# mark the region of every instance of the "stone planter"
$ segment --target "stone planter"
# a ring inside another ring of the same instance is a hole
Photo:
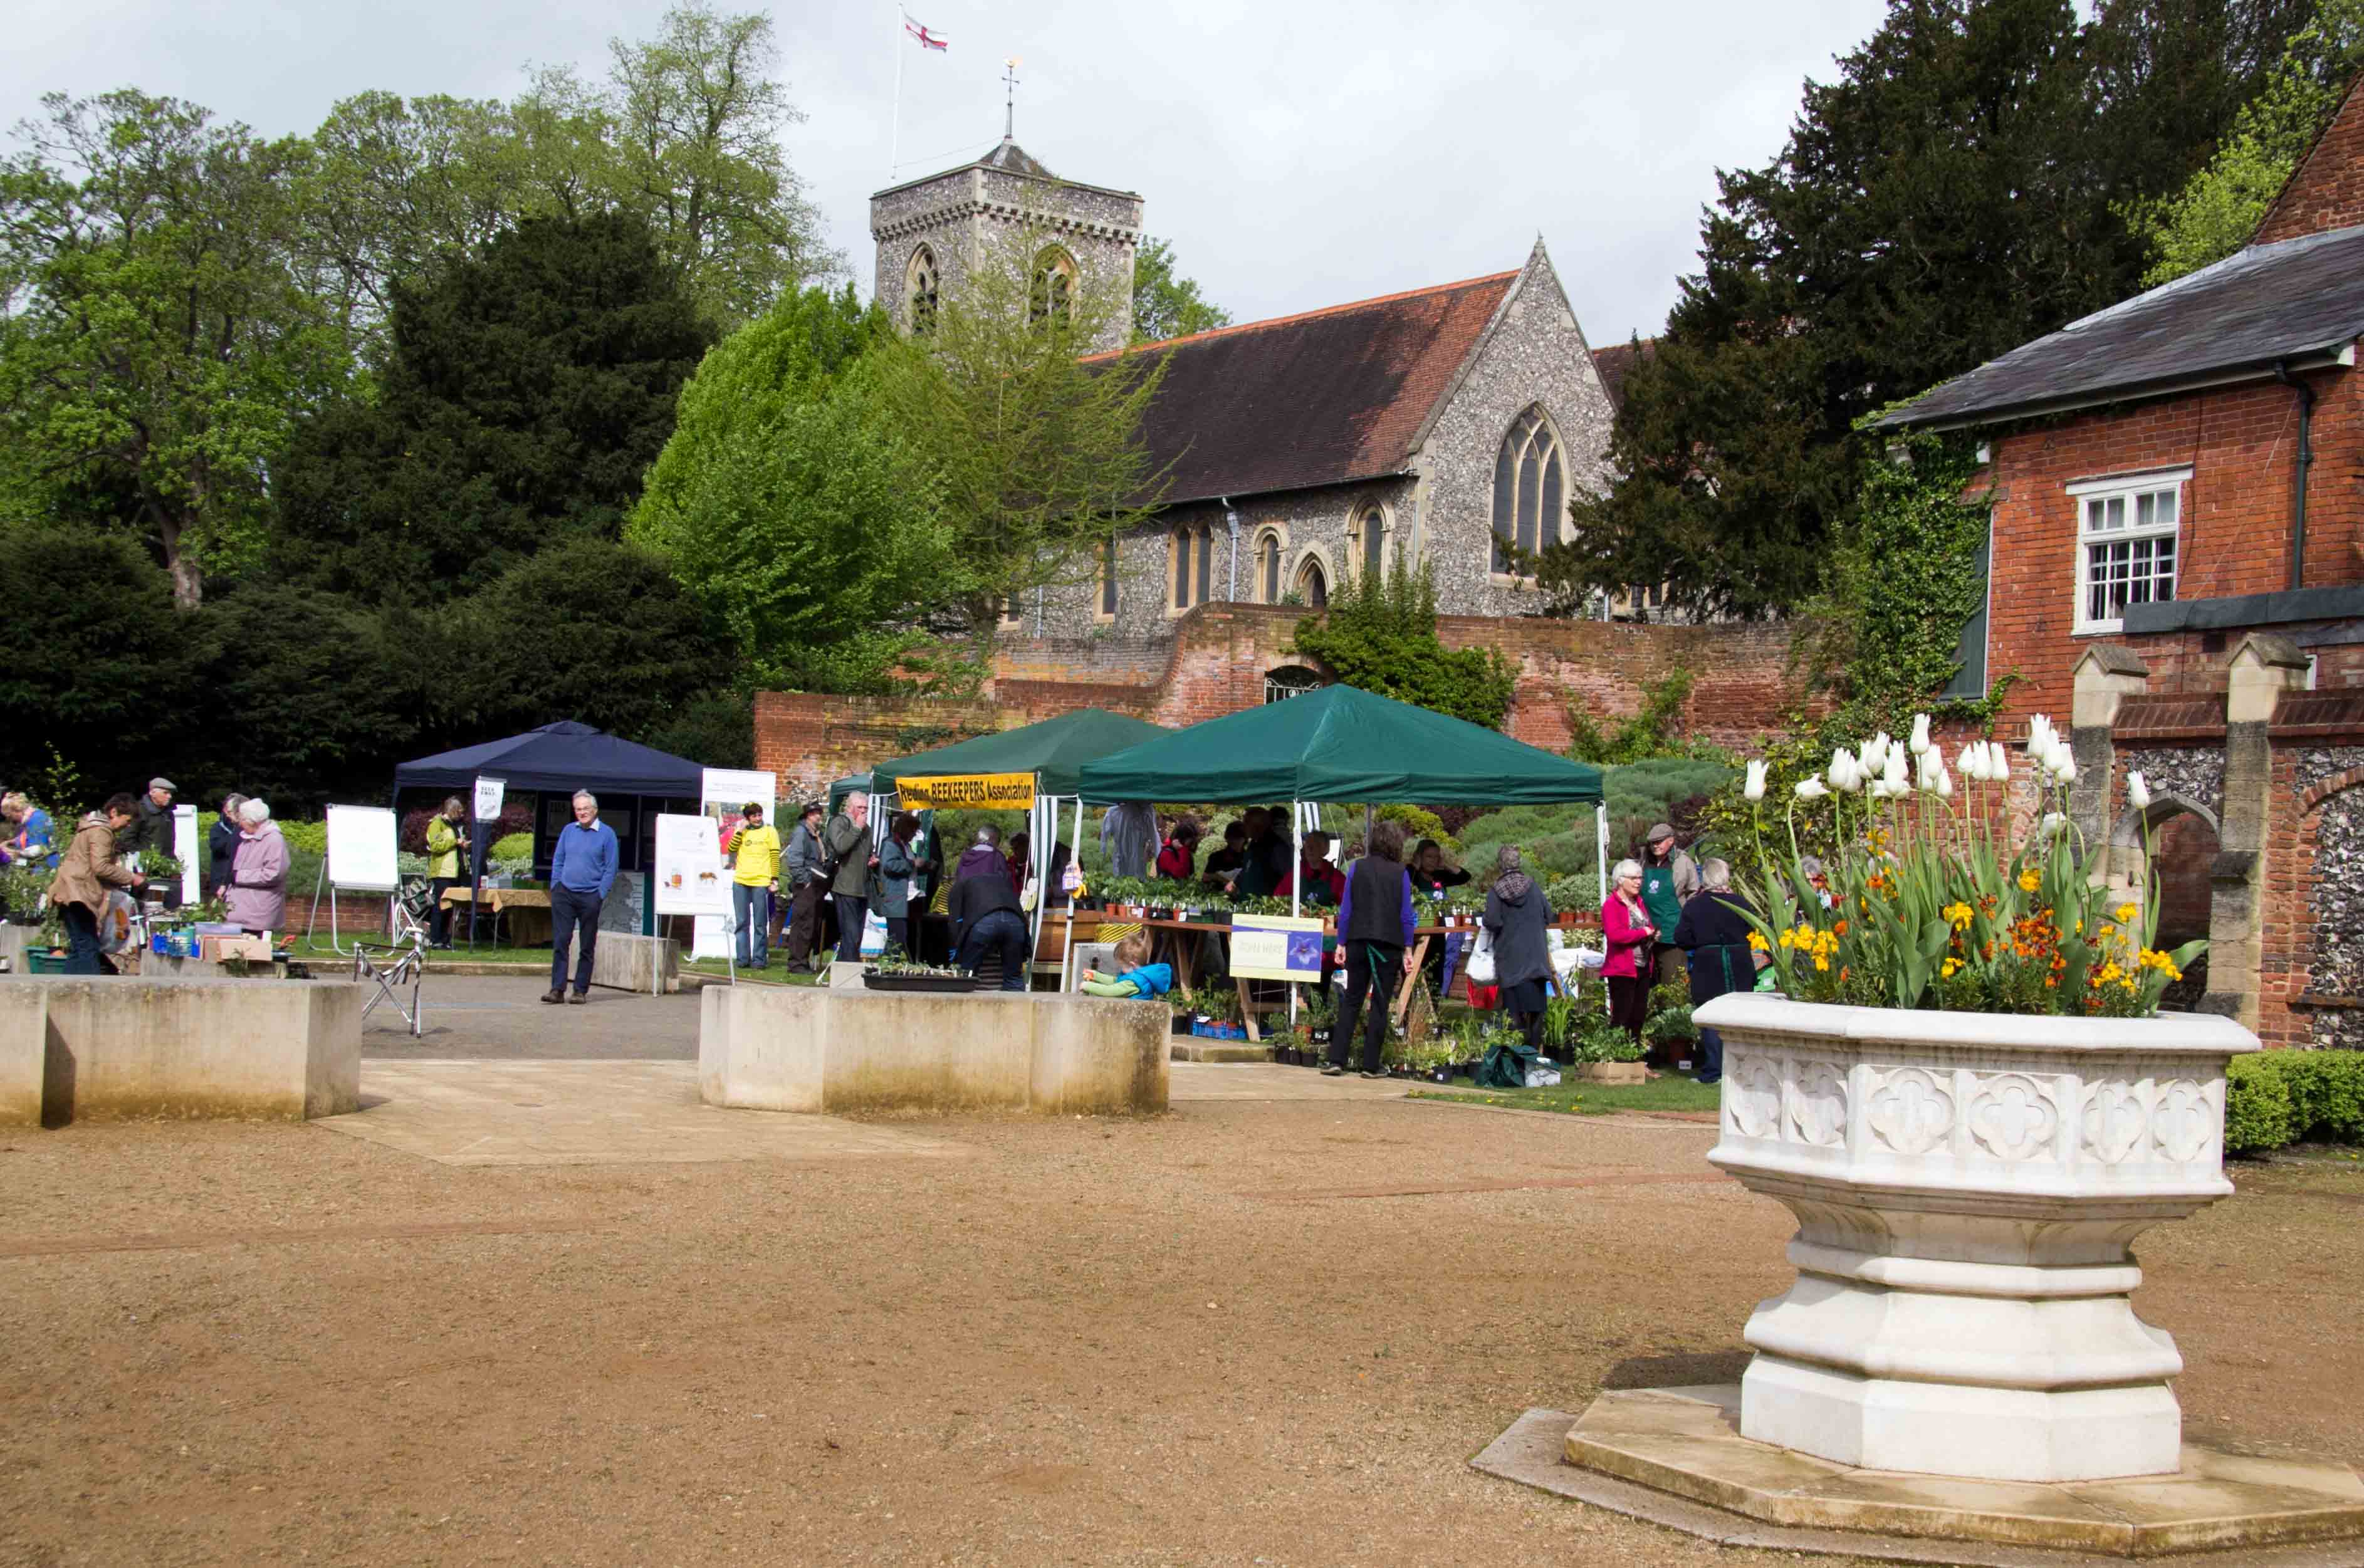
[[[1576,1067],[1574,1074],[1578,1081],[1608,1084],[1633,1084],[1646,1082],[1648,1073],[1645,1062],[1638,1061],[1629,1062],[1597,1062],[1581,1063]]]
[[[2223,1017],[2185,1015],[2139,1021],[2042,1018],[1819,1006],[1736,993],[1705,1005],[1697,1021],[1720,1030],[1725,1045],[1720,1140],[1709,1158],[1752,1190],[1784,1203],[1800,1220],[1787,1253],[1801,1275],[1789,1291],[1758,1306],[1744,1336],[1756,1353],[1742,1383],[1741,1435],[1849,1465],[2013,1481],[2057,1482],[2176,1472],[2180,1459],[2180,1411],[2168,1381],[2182,1369],[2170,1336],[2139,1320],[2129,1301],[2141,1274],[2129,1246],[2149,1226],[2183,1218],[2233,1191],[2221,1168],[2226,1063],[2258,1046],[2253,1035]]]

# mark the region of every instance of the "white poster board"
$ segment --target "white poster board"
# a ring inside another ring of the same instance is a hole
[[[655,911],[659,916],[729,917],[733,910],[730,879],[724,870],[712,822],[704,816],[662,814],[655,818]]]
[[[1323,919],[1316,917],[1256,916],[1236,915],[1232,918],[1230,973],[1236,977],[1319,984],[1321,976]]]
[[[776,774],[767,771],[702,769],[700,806],[706,813],[704,828],[708,844],[719,863],[719,837],[713,808],[719,806],[734,817],[749,800],[764,805],[767,824],[775,814]],[[695,921],[691,957],[698,959],[729,957],[732,950],[726,922],[731,912],[728,885],[724,886],[720,915],[702,915]],[[785,848],[788,831],[783,827],[779,832]],[[661,901],[658,913],[667,912]]]
[[[480,777],[475,780],[474,817],[477,823],[488,826],[497,822],[505,803],[505,779]]]
[[[392,892],[398,886],[397,817],[390,808],[331,806],[327,810],[327,865],[329,881],[339,888]]]
[[[184,804],[173,808],[173,854],[183,864],[179,898],[184,905],[195,904],[202,899],[209,890],[201,890],[200,843],[196,821],[196,807]]]

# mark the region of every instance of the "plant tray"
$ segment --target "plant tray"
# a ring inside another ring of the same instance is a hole
[[[37,951],[28,951],[26,954],[28,973],[65,973],[67,960],[63,954],[51,954]]]
[[[885,975],[865,972],[864,978],[864,988],[883,991],[958,993],[973,992],[976,987],[974,979],[967,976],[914,976]]]

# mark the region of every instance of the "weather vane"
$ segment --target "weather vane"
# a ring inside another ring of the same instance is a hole
[[[1014,140],[1014,91],[1019,80],[1017,72],[1021,62],[1020,57],[1011,56],[1005,59],[1006,108],[1005,140]]]

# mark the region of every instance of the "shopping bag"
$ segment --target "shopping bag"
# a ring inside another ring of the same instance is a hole
[[[1475,943],[1467,960],[1466,975],[1471,985],[1493,985],[1497,980],[1492,932],[1482,927],[1478,931]]]
[[[880,956],[885,951],[887,936],[885,917],[875,909],[866,912],[860,949],[861,959],[867,961]]]

